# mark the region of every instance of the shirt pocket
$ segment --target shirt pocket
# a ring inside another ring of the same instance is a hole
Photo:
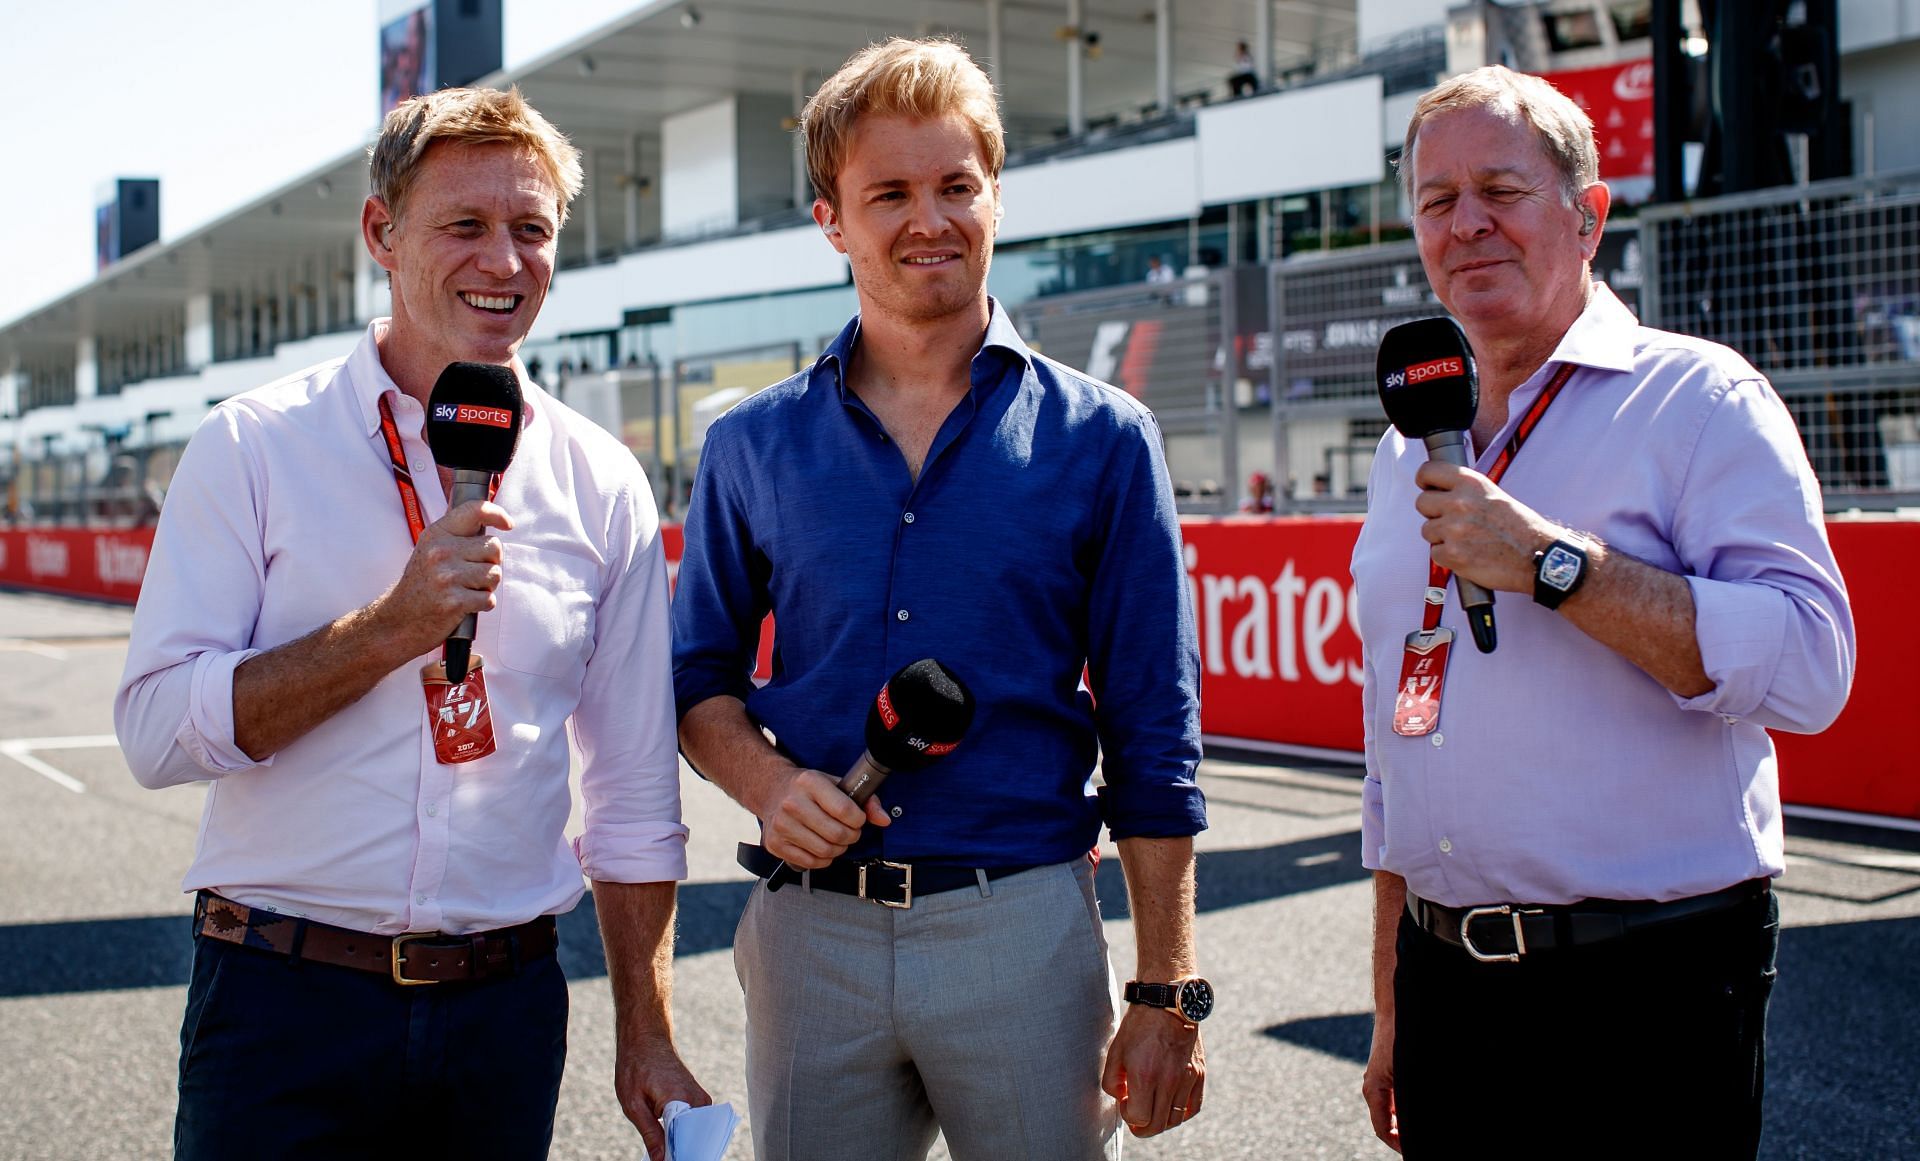
[[[487,660],[518,671],[564,680],[578,678],[590,656],[599,567],[596,562],[575,554],[508,542],[503,544],[502,579],[495,608],[499,619],[499,656]]]

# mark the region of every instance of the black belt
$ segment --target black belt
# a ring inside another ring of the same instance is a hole
[[[1032,869],[1036,865],[981,868],[905,863],[875,858],[839,861],[809,872],[788,868],[796,876],[805,873],[810,888],[848,895],[895,908],[910,908],[914,898],[978,885],[981,873],[990,881]],[[783,862],[760,846],[743,842],[738,844],[736,860],[743,869],[763,880],[769,878]]]
[[[1710,914],[1768,894],[1771,880],[1761,877],[1716,892],[1665,902],[1593,900],[1562,906],[1491,905],[1468,908],[1445,907],[1406,893],[1407,911],[1417,926],[1445,942],[1462,948],[1480,962],[1518,962],[1524,955],[1602,943],[1651,926]]]

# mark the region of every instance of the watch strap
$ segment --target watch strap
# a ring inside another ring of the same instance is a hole
[[[1131,981],[1125,985],[1124,996],[1125,1002],[1142,1004],[1152,1007],[1172,1009],[1177,1006],[1178,994],[1178,985],[1170,983],[1151,983]]]

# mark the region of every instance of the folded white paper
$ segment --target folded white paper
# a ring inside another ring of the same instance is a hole
[[[662,1120],[667,1140],[667,1161],[721,1161],[740,1120],[732,1105],[726,1102],[694,1108],[681,1101],[671,1101],[664,1107]]]

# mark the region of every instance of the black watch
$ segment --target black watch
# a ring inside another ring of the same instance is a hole
[[[1533,595],[1535,602],[1549,609],[1556,609],[1570,596],[1580,588],[1585,579],[1589,561],[1585,543],[1576,537],[1556,539],[1549,547],[1534,553],[1535,577]]]
[[[1124,996],[1125,1002],[1167,1009],[1193,1023],[1203,1021],[1213,1012],[1214,994],[1211,984],[1203,978],[1194,977],[1171,983],[1145,983],[1132,980],[1125,985]]]

